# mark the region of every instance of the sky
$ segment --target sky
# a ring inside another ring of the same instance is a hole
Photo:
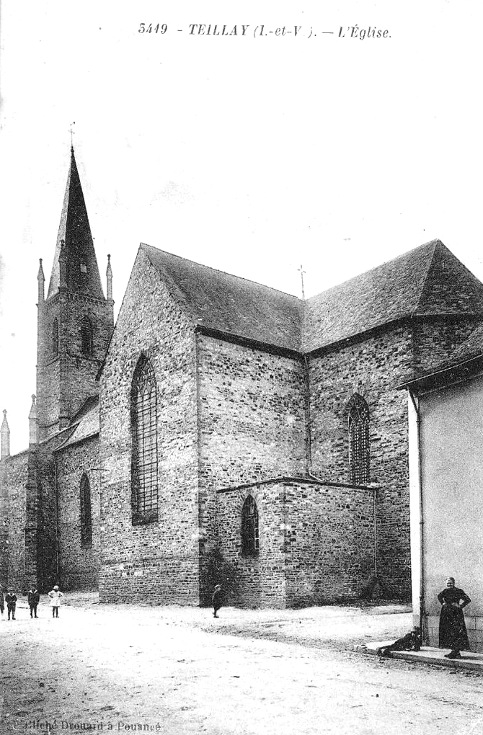
[[[48,286],[69,164],[72,137],[104,287],[107,253],[111,254],[117,312],[141,241],[187,258],[301,296],[300,265],[304,271],[305,296],[310,296],[435,238],[439,238],[483,281],[483,256],[480,218],[483,183],[481,76],[483,49],[479,31],[483,13],[477,0],[378,1],[243,3],[149,1],[3,0],[1,7],[0,62],[0,408],[8,411],[12,453],[28,447],[28,412],[35,389],[37,272],[42,257]]]

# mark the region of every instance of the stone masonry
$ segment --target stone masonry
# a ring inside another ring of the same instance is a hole
[[[397,327],[324,353],[310,360],[312,469],[315,475],[329,480],[349,483],[348,403],[353,394],[358,393],[366,400],[370,413],[370,480],[378,485],[377,510],[378,567],[379,580],[388,595],[408,597],[410,590],[409,516],[407,510],[409,502],[408,478],[406,397],[396,388],[411,367],[411,333],[409,327]]]
[[[3,587],[8,586],[20,591],[24,587],[25,569],[25,538],[26,516],[26,489],[28,466],[28,452],[24,452],[0,461],[0,481],[2,485],[2,539],[3,543],[2,554],[2,577],[0,581]]]
[[[165,285],[160,282],[144,253],[140,251],[136,262],[103,371],[100,414],[101,428],[100,463],[102,478],[101,513],[102,517],[100,591],[102,600],[150,600],[154,602],[170,601],[197,604],[199,600],[199,543],[197,429],[196,411],[195,344],[188,320],[171,297]],[[130,421],[132,376],[142,353],[149,358],[154,369],[159,391],[158,457],[159,463],[159,521],[144,525],[133,525],[131,518],[131,439]]]
[[[292,607],[320,604],[359,597],[365,593],[367,584],[374,570],[374,492],[365,488],[330,485],[300,478],[279,478],[272,481],[218,491],[218,538],[222,552],[219,571],[230,603],[253,606]],[[256,556],[243,556],[241,544],[241,518],[243,502],[251,494],[257,505],[259,517],[260,551]]]
[[[64,589],[97,589],[99,581],[100,547],[100,488],[99,441],[98,435],[94,435],[56,453],[57,475],[59,490],[59,538],[61,567],[60,575]],[[92,533],[92,544],[87,547],[81,545],[80,506],[80,492],[81,480],[85,474],[90,486]]]

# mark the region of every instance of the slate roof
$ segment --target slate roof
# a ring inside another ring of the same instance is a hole
[[[53,296],[58,290],[60,283],[60,265],[59,260],[62,240],[65,244],[67,288],[72,291],[82,292],[98,298],[104,298],[84,197],[76,163],[73,148],[71,148],[71,160],[64,197],[53,265],[47,298]]]
[[[437,239],[410,251],[386,263],[307,300],[306,307],[305,333],[303,342],[304,350],[309,351],[343,340],[399,319],[420,315],[483,314],[483,284]]]
[[[303,302],[296,297],[249,280],[220,271],[171,254],[143,243],[141,247],[152,264],[162,275],[176,297],[184,303],[198,325],[232,335],[291,350],[300,350],[301,342],[301,323]]]
[[[144,244],[140,247],[161,275],[175,297],[184,305],[196,324],[226,334],[296,351],[309,352],[356,336],[373,329],[407,317],[430,315],[483,315],[483,284],[438,240],[434,240],[305,301],[263,285],[219,271]]]
[[[85,402],[77,414],[73,418],[70,423],[72,430],[67,439],[58,447],[56,452],[99,433],[100,428],[99,411],[99,397],[90,397]]]

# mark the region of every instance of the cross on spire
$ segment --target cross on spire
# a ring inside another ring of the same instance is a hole
[[[299,268],[297,270],[300,272],[301,280],[302,299],[305,299],[304,284],[304,276],[306,273],[305,269],[304,271],[303,269],[303,265],[301,264]]]
[[[75,133],[73,126],[75,125],[75,121],[73,121],[70,126],[69,130],[71,141],[71,148],[73,148],[73,136]]]

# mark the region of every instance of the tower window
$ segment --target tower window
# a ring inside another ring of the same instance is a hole
[[[370,456],[369,433],[369,409],[365,400],[358,394],[354,394],[349,403],[348,432],[349,432],[349,451],[350,479],[353,484],[367,484],[370,480]]]
[[[57,355],[59,351],[59,327],[57,318],[54,318],[52,326],[52,354]]]
[[[85,316],[82,321],[81,328],[81,350],[83,354],[88,356],[93,354],[93,329],[92,324],[89,318]]]
[[[79,288],[82,290],[88,290],[89,281],[88,276],[88,271],[86,263],[79,263],[79,270],[77,278]]]
[[[92,547],[92,525],[91,502],[90,484],[87,476],[85,473],[82,477],[80,485],[80,519],[81,541],[81,546],[84,548],[88,548]]]
[[[132,494],[132,520],[133,524],[149,523],[158,520],[158,459],[157,436],[157,389],[155,375],[151,364],[147,358],[143,356],[138,363],[133,378],[131,394],[131,422],[132,444],[131,486]]]
[[[242,510],[242,554],[245,556],[254,556],[258,554],[259,550],[259,531],[258,512],[255,500],[251,495],[248,495],[244,503]]]

